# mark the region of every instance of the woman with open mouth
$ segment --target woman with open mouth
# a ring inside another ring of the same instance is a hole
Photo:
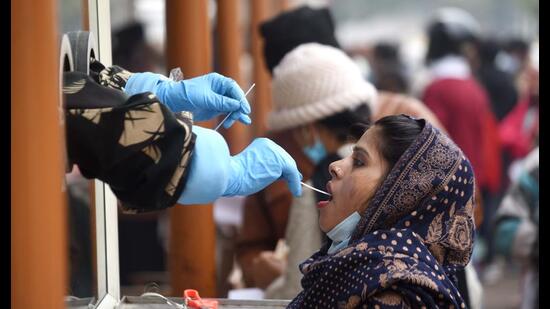
[[[320,250],[299,266],[304,276],[302,280],[303,291],[290,303],[289,308],[357,308],[465,308],[465,304],[457,288],[455,272],[468,264],[472,252],[474,229],[473,213],[474,201],[474,174],[470,163],[461,150],[446,136],[424,120],[400,115],[382,118],[369,127],[365,125],[354,126],[352,131],[357,139],[352,155],[331,164],[329,170],[332,176],[326,188],[331,197],[318,203],[320,227],[330,239]]]

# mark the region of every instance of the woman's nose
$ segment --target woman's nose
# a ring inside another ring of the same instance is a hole
[[[340,178],[342,175],[342,170],[340,166],[339,168],[339,162],[343,161],[341,160],[333,162],[329,165],[329,172],[333,179],[334,178]]]

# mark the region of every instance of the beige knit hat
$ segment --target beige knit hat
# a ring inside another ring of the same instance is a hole
[[[359,67],[342,51],[333,47],[316,43],[307,43],[299,46],[288,53],[274,69],[272,85],[273,108],[268,117],[268,129],[275,131],[296,127],[305,124],[333,115],[348,109],[352,109],[366,102],[372,109],[376,96],[376,89],[362,77]]]

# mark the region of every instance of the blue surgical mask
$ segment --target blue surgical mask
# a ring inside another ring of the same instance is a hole
[[[352,234],[361,218],[358,212],[354,212],[328,232],[327,235],[332,241],[331,247],[329,249],[327,254],[331,254],[347,246]]]
[[[316,134],[315,138],[315,142],[314,145],[310,146],[303,147],[303,151],[306,156],[316,165],[327,155],[327,153],[326,149],[318,136]]]

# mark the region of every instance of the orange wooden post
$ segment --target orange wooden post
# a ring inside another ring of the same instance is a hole
[[[66,202],[64,195],[63,181],[64,169],[62,146],[63,131],[60,120],[59,55],[59,39],[57,31],[57,2],[53,0],[36,1],[28,0],[11,0],[11,199],[11,308],[63,308],[67,281]]]
[[[282,12],[290,9],[290,5],[288,1],[289,0],[274,0],[276,5],[276,10],[280,12]]]
[[[212,205],[204,205],[188,206],[176,205],[170,211],[170,249],[168,261],[173,296],[181,296],[185,288],[192,288],[198,290],[203,297],[216,297],[215,246],[215,230]],[[211,42],[210,27],[207,12],[207,1],[194,1],[166,0],[166,46],[168,70],[180,66],[184,75],[188,78],[211,72]],[[212,121],[200,125],[210,127],[214,125]]]
[[[272,3],[268,0],[254,0],[250,2],[252,10],[251,23],[252,45],[252,51],[254,67],[253,70],[254,81],[256,84],[253,102],[254,136],[260,136],[266,132],[267,116],[271,108],[271,77],[266,67],[263,57],[263,42],[259,30],[259,24],[270,17],[272,9]]]
[[[89,31],[89,5],[88,0],[81,0],[81,10],[82,26],[82,30]]]
[[[220,67],[220,73],[234,79],[245,92],[251,85],[243,84],[240,69],[240,59],[242,51],[242,40],[239,22],[240,18],[239,13],[241,0],[218,0],[217,29],[217,51]],[[237,121],[229,130],[221,129],[227,140],[232,154],[242,151],[249,143],[250,139],[249,128]],[[249,93],[248,100],[252,97]]]
[[[243,42],[240,19],[241,0],[217,0],[217,24],[216,33],[217,45],[216,54],[219,65],[219,73],[234,79],[245,92],[246,92],[252,83],[244,83],[240,68],[240,60],[243,48]],[[220,132],[224,135],[232,154],[240,153],[250,143],[250,126],[246,126],[239,122],[235,122],[229,129],[220,128]],[[226,247],[228,245],[222,245],[224,249],[217,253],[220,260],[217,265],[217,291],[219,297],[225,297],[230,287],[227,281],[227,278],[233,267],[233,250]],[[249,93],[248,99],[252,97]]]

